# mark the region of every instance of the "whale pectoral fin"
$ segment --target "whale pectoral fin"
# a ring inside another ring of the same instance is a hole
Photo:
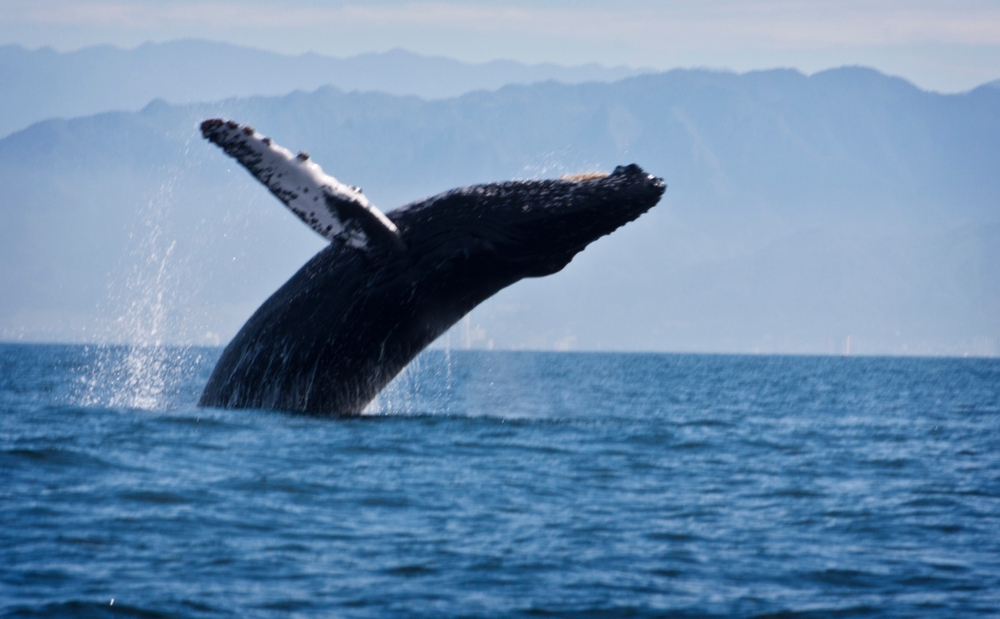
[[[399,230],[382,212],[368,201],[359,188],[347,186],[328,175],[303,152],[297,156],[256,131],[251,127],[220,119],[209,119],[200,124],[203,137],[217,145],[240,163],[298,217],[315,231],[329,240],[339,240],[349,246],[364,249],[385,243],[401,246]]]

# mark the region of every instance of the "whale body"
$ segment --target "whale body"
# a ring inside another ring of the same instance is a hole
[[[223,351],[198,405],[225,408],[260,408],[320,414],[357,415],[417,354],[484,300],[520,279],[557,273],[591,242],[642,215],[657,203],[665,190],[664,182],[635,165],[619,166],[610,174],[586,174],[554,180],[528,180],[493,183],[456,189],[383,213],[369,203],[361,191],[326,175],[304,152],[295,156],[252,129],[215,118],[202,123],[202,134],[240,162],[302,220],[331,242],[262,304]]]

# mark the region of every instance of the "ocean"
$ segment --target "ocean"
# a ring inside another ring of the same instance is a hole
[[[146,348],[1,344],[0,366],[0,617],[1000,617],[1000,359],[977,359],[427,351],[359,418],[319,418],[281,412],[198,409],[195,403],[221,350],[212,348]]]

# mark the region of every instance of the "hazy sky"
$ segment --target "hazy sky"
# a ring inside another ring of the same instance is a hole
[[[204,2],[185,0],[0,0],[0,44],[16,43],[32,48],[51,46],[64,51],[104,42],[129,48],[145,42],[191,37],[231,42],[292,54],[311,51],[325,55],[344,56],[399,47],[426,54],[442,55],[472,62],[502,58],[533,62],[625,64],[663,69],[698,66],[743,70],[784,66],[809,71],[848,64],[862,64],[905,77],[925,88],[954,93],[1000,77],[1000,0],[746,0],[707,0],[695,2],[617,2],[542,0],[453,1],[419,2],[388,0],[369,2],[294,0],[285,2],[219,0]]]

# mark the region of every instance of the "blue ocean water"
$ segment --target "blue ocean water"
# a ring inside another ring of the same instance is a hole
[[[360,419],[328,419],[277,412],[202,410],[194,405],[219,352],[215,349],[134,349],[9,344],[0,346],[0,612],[5,617],[941,617],[1000,616],[1000,360],[428,351]]]

